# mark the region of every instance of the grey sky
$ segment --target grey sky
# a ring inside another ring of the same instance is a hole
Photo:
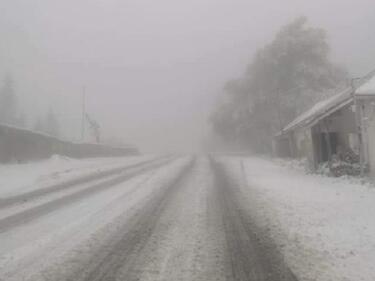
[[[196,150],[207,129],[206,118],[215,97],[226,80],[239,76],[245,68],[256,48],[270,41],[280,26],[301,15],[307,16],[312,25],[327,28],[335,60],[345,65],[354,76],[363,74],[375,67],[375,0],[316,0],[312,1],[292,0],[275,1],[215,0],[6,0],[0,0],[0,74],[10,71],[15,77],[19,97],[28,113],[45,110],[51,102],[64,120],[77,130],[82,84],[87,86],[87,110],[101,123],[106,135],[119,135],[147,151],[176,150]]]

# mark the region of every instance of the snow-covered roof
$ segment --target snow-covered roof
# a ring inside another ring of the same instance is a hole
[[[312,126],[318,122],[318,121],[334,112],[335,111],[349,104],[353,101],[352,93],[352,89],[349,88],[325,100],[319,102],[307,111],[301,114],[284,128],[281,133],[285,133],[298,127],[303,127]]]
[[[369,81],[365,83],[356,90],[355,94],[359,96],[366,95],[375,95],[375,77],[372,77]]]
[[[305,112],[300,115],[280,131],[276,136],[279,136],[287,132],[300,127],[310,127],[314,125],[321,120],[334,112],[348,105],[353,102],[353,87],[355,90],[355,95],[361,95],[361,93],[369,93],[369,89],[373,89],[373,94],[375,97],[375,71],[372,71],[365,76],[358,80],[355,85],[351,86],[329,98],[325,100],[321,101],[317,103],[311,108]]]

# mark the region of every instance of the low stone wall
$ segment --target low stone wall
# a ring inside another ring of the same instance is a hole
[[[19,162],[48,158],[55,154],[63,155],[74,158],[103,157],[111,157],[133,155],[139,154],[139,151],[134,147],[113,147],[101,144],[83,143],[77,143],[65,141],[59,139],[45,134],[28,130],[5,125],[0,125],[0,163]]]

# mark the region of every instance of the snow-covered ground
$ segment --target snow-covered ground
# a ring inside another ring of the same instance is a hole
[[[176,279],[183,275],[188,281],[204,275],[201,280],[221,280],[233,274],[232,270],[240,271],[249,267],[248,260],[257,257],[259,262],[265,261],[247,251],[239,251],[254,242],[245,228],[246,218],[251,217],[260,227],[251,228],[257,236],[259,230],[266,231],[275,242],[286,262],[300,281],[375,280],[375,221],[372,216],[375,211],[375,185],[353,178],[333,178],[305,173],[299,163],[248,157],[219,157],[225,172],[222,176],[219,169],[205,158],[194,161],[193,168],[180,183],[174,180],[189,166],[191,157],[171,158],[149,163],[155,156],[76,160],[57,157],[41,162],[30,164],[0,166],[0,202],[9,196],[44,187],[50,184],[108,169],[130,165],[123,173],[97,179],[92,182],[83,182],[74,187],[51,192],[9,205],[0,205],[0,280],[63,280],[91,263],[96,269],[96,254],[106,248],[112,255],[113,263],[117,265],[116,256],[125,255],[110,243],[114,237],[128,246],[137,241],[140,252],[127,248],[137,266],[136,272],[141,276],[141,280],[165,280],[169,277]],[[232,269],[233,255],[243,257],[244,262]],[[225,186],[219,184],[224,174],[231,178]],[[228,194],[225,188],[232,188],[233,199],[223,200]],[[132,233],[150,233],[138,241]],[[165,206],[149,221],[149,216],[160,206]],[[235,237],[234,244],[229,243],[227,237]],[[148,164],[131,166],[144,161]],[[124,267],[125,277],[130,272]],[[111,182],[119,177],[121,181]]]
[[[59,275],[70,271],[76,265],[71,259],[85,258],[91,248],[96,247],[121,224],[140,210],[150,197],[172,179],[187,163],[188,159],[184,158],[172,162],[157,169],[152,169],[119,184],[115,185],[86,197],[84,200],[73,201],[62,208],[54,210],[33,221],[27,222],[21,227],[16,227],[0,233],[0,280],[59,280]],[[45,267],[51,267],[48,272],[44,271]],[[49,278],[52,273],[53,277]]]
[[[334,280],[369,281],[375,280],[375,188],[368,184],[362,185],[359,180],[347,178],[330,178],[322,176],[305,174],[302,170],[294,169],[289,166],[282,166],[280,162],[257,158],[239,158],[230,157],[224,161],[233,178],[238,180],[242,178],[241,189],[250,213],[254,215],[259,223],[275,240],[291,268],[300,280],[316,280],[323,281]]]
[[[73,159],[58,155],[54,155],[49,159],[40,161],[21,164],[0,164],[0,198],[10,196],[29,191],[74,178],[101,171],[122,166],[130,165],[157,157],[154,155],[134,156],[124,157],[102,158]]]

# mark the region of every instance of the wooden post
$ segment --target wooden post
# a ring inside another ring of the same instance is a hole
[[[330,137],[329,132],[329,127],[327,123],[327,120],[325,120],[323,121],[325,129],[325,133],[324,134],[327,147],[328,159],[328,161],[330,161],[332,156],[332,150]]]
[[[362,113],[361,106],[357,99],[354,96],[355,111],[357,131],[359,144],[359,148],[360,168],[360,175],[363,176],[364,176],[364,167],[365,163],[364,152],[363,138],[362,129],[362,121],[363,123],[362,117]]]

